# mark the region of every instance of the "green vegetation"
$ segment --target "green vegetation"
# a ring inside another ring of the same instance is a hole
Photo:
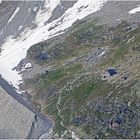
[[[65,85],[68,80],[73,78],[73,77],[76,72],[80,72],[80,71],[82,67],[82,65],[80,64],[72,64],[68,66],[64,68],[65,67],[60,67],[60,68],[49,72],[40,76],[38,79],[40,79],[40,80],[36,82],[34,88],[35,86],[35,89],[38,94],[35,96],[37,96],[36,98],[42,94],[40,93],[45,94],[43,91],[47,89],[48,87],[52,87],[55,89],[53,90],[59,89],[63,86]]]
[[[129,29],[131,25],[125,22],[123,22],[116,27],[108,27],[104,25],[97,25],[97,21],[88,21],[90,22],[83,21],[82,23],[73,25],[73,27],[63,39],[59,41],[55,39],[48,42],[44,42],[43,44],[38,44],[30,50],[28,54],[30,59],[34,62],[40,65],[46,65],[54,66],[53,68],[44,74],[35,77],[35,79],[39,79],[32,83],[32,86],[36,92],[36,95],[32,98],[47,100],[44,109],[45,114],[50,115],[53,117],[55,124],[54,129],[54,133],[59,135],[60,138],[63,135],[66,128],[76,130],[79,135],[79,137],[83,137],[78,132],[79,131],[86,133],[88,138],[128,138],[128,136],[119,131],[120,128],[125,129],[130,132],[128,135],[132,133],[134,139],[133,131],[140,130],[138,125],[135,129],[133,124],[129,130],[129,122],[136,124],[136,117],[140,105],[136,104],[139,100],[136,94],[133,93],[131,89],[139,79],[140,73],[135,78],[135,70],[140,66],[138,61],[134,63],[134,60],[138,59],[140,47],[139,48],[140,38],[140,26],[136,29],[132,30]],[[109,76],[105,79],[101,80],[106,70],[111,67],[116,67],[119,74],[113,77]],[[94,49],[98,50],[100,48],[104,48],[106,51],[104,56],[100,59],[94,59]],[[48,60],[44,61],[35,60],[36,54],[45,53],[49,56]],[[115,120],[115,116],[124,117],[119,123]],[[69,134],[65,134],[64,137],[69,137]],[[60,113],[57,112],[59,107]],[[126,113],[122,112],[126,109]],[[110,123],[111,119],[113,123]]]
[[[63,68],[63,67],[57,70],[52,71],[48,73],[47,77],[45,77],[45,80],[49,81],[49,83],[56,81],[57,81],[67,75],[73,75],[75,72],[80,70],[81,69],[81,65],[79,64],[75,64],[77,65],[72,65],[65,68]]]
[[[117,59],[115,60],[120,60],[127,54],[128,50],[128,48],[124,47],[120,47],[122,48],[119,48],[116,52],[114,56],[114,60]]]
[[[101,95],[105,93],[103,92],[107,89],[105,88],[108,88],[107,83],[105,81],[101,81],[96,79],[91,79],[93,80],[86,81],[77,87],[75,88],[69,93],[70,97],[72,97],[79,103],[77,104],[82,104],[86,102],[86,100],[89,96],[91,93],[92,95],[95,94],[97,96],[101,96]],[[65,97],[65,99],[67,98],[69,97]]]

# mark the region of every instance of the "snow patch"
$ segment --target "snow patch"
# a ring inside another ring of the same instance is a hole
[[[15,11],[8,21],[8,24],[11,22],[19,11],[20,9],[20,7],[17,7]]]
[[[33,9],[34,13],[37,9],[37,7],[36,7]]]
[[[26,65],[22,67],[21,72],[27,70],[25,69],[29,69],[32,68],[32,64],[31,63],[27,63]]]
[[[0,35],[3,34],[3,29],[0,33]]]
[[[129,11],[128,13],[131,15],[132,14],[136,14],[134,13],[140,12],[140,7],[136,7],[138,8],[135,8]]]
[[[105,53],[105,51],[101,52],[102,53],[98,55],[100,56],[103,56]]]
[[[18,28],[18,30],[22,29],[23,26],[21,24]]]
[[[31,8],[30,9],[29,7],[28,12],[31,12]]]
[[[27,63],[25,66],[25,69],[30,68],[32,67],[31,63]]]

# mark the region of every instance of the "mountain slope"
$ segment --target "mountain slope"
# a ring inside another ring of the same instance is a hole
[[[140,35],[139,16],[139,2],[98,1],[88,0],[79,0],[76,2],[68,2],[68,6],[65,2],[61,2],[58,0],[53,1],[37,2],[29,2],[30,6],[25,11],[27,15],[24,27],[19,24],[15,24],[19,17],[19,15],[23,15],[24,11],[24,4],[29,5],[25,2],[17,2],[18,7],[14,7],[13,14],[7,18],[11,24],[6,25],[4,33],[2,31],[1,38],[4,39],[7,35],[12,35],[2,45],[2,49],[0,57],[0,73],[4,79],[8,81],[12,85],[22,94],[24,100],[28,100],[43,114],[51,119],[54,124],[53,130],[51,134],[51,138],[80,138],[84,139],[103,138],[109,139],[126,138],[132,139],[140,138],[140,127],[139,123],[140,113],[139,84],[140,76],[139,69],[140,65],[139,60],[140,59],[139,52],[139,39]],[[14,35],[6,28],[17,30],[11,25],[15,25],[19,30],[23,28],[23,32],[15,32]],[[37,134],[32,128],[29,136],[33,136]],[[46,133],[41,138],[47,138]],[[58,8],[61,12],[57,14]]]
[[[26,57],[26,53],[27,51],[32,45],[44,40],[48,39],[59,34],[63,33],[63,31],[72,25],[76,20],[81,19],[94,12],[95,12],[100,9],[104,2],[103,0],[94,1],[90,0],[87,0],[85,6],[85,0],[81,0],[77,1],[71,8],[71,1],[70,4],[70,8],[66,8],[64,14],[47,24],[45,23],[53,16],[51,15],[56,13],[52,11],[60,4],[60,0],[50,1],[46,0],[48,1],[42,2],[17,2],[18,6],[17,5],[18,11],[15,12],[17,13],[12,13],[15,15],[10,22],[10,24],[6,24],[2,33],[1,36],[2,39],[6,39],[4,44],[0,47],[4,50],[1,52],[0,61],[0,66],[1,64],[0,72],[3,78],[13,85],[15,88],[19,89],[18,85],[22,82],[22,78],[14,68],[17,66],[20,61]],[[20,31],[20,36],[16,37],[16,34],[19,34]],[[25,17],[23,19],[19,18],[21,17]],[[12,32],[12,31],[14,31],[14,36]],[[27,9],[23,8],[26,7]],[[63,7],[62,10],[63,12]],[[20,30],[19,32],[17,31]],[[8,36],[11,35],[13,36]]]
[[[128,17],[117,21],[118,15],[114,17],[113,13],[110,13],[111,19],[107,20],[108,14],[101,19],[99,17],[99,12],[101,17],[105,11],[100,11],[81,21],[77,21],[68,31],[63,34],[37,44],[32,46],[28,51],[26,59],[22,62],[24,66],[28,61],[33,66],[23,71],[24,83],[23,87],[27,88],[28,93],[31,97],[30,99],[46,116],[50,116],[55,120],[54,133],[54,138],[65,138],[78,137],[84,139],[99,138],[139,138],[139,108],[140,104],[139,95],[139,87],[138,89],[140,75],[139,70],[140,63],[139,62],[139,26],[138,15],[129,15],[128,11],[132,9],[127,7],[126,16]],[[112,2],[112,5],[119,8],[129,4],[129,3],[117,3]],[[102,20],[108,22],[110,24],[103,24]],[[139,3],[133,3],[133,7]],[[102,8],[106,10],[107,6]]]

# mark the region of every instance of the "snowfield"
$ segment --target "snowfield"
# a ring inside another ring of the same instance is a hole
[[[50,23],[45,25],[44,22],[50,18],[52,12],[60,2],[60,0],[53,0],[49,1],[49,0],[45,2],[45,7],[44,9],[39,11],[36,17],[35,23],[37,24],[37,27],[33,29],[27,28],[22,32],[21,36],[15,39],[13,39],[10,35],[6,40],[4,44],[2,44],[2,51],[0,55],[0,73],[4,79],[14,86],[19,92],[19,86],[22,82],[22,75],[18,74],[21,72],[17,72],[14,68],[18,65],[20,61],[26,57],[27,50],[33,45],[43,40],[46,40],[52,37],[63,33],[65,29],[66,29],[72,25],[76,20],[81,19],[94,12],[98,11],[103,5],[107,0],[79,0],[61,16],[61,17]],[[17,11],[15,11],[15,15],[19,13]]]
[[[132,14],[136,14],[134,13],[140,12],[140,7],[136,7],[138,8],[135,8],[129,11],[128,13],[131,15]]]

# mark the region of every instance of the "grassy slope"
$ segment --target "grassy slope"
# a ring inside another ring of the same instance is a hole
[[[28,53],[28,58],[32,59],[35,63],[43,65],[47,63],[47,64],[51,65],[55,65],[55,69],[53,69],[45,74],[35,78],[40,80],[34,80],[37,81],[31,84],[37,94],[32,98],[35,100],[39,98],[43,99],[45,98],[46,103],[45,108],[43,105],[43,112],[50,115],[54,117],[55,123],[54,132],[61,136],[66,129],[60,125],[62,118],[58,117],[56,106],[61,90],[61,100],[59,104],[59,108],[61,108],[61,114],[64,119],[63,123],[71,129],[74,129],[77,135],[82,138],[85,136],[88,138],[129,138],[133,135],[133,138],[135,138],[133,134],[134,130],[137,136],[139,129],[139,123],[135,129],[131,125],[128,131],[130,134],[125,136],[124,134],[120,134],[117,130],[120,127],[125,130],[128,124],[129,119],[126,116],[127,121],[122,126],[117,126],[117,129],[110,128],[107,123],[105,126],[98,124],[94,121],[91,123],[84,123],[79,126],[76,125],[73,120],[78,116],[83,116],[89,114],[100,120],[110,118],[118,112],[113,108],[109,115],[99,110],[91,110],[88,104],[103,100],[105,103],[100,106],[115,106],[115,100],[119,104],[123,104],[129,108],[129,110],[138,110],[136,101],[140,99],[134,97],[138,95],[133,94],[131,88],[139,79],[138,66],[139,68],[139,61],[134,59],[139,56],[139,47],[140,27],[134,30],[127,31],[126,28],[130,26],[130,25],[124,22],[115,28],[110,28],[105,26],[101,26],[96,25],[96,22],[90,22],[88,23],[84,22],[79,25],[75,25],[71,30],[66,38],[61,42],[54,44],[50,47],[45,47],[45,43],[43,43],[43,47],[39,44],[31,48]],[[83,55],[91,52],[93,48],[109,48],[102,60],[97,64],[93,64],[89,70],[85,68],[89,66],[82,63],[86,61]],[[101,79],[101,72],[111,67],[116,67],[116,65],[119,72],[118,76],[111,78],[109,78],[103,81]],[[34,58],[37,53],[45,52],[50,56],[49,60],[45,61],[35,61]],[[49,87],[53,87],[52,93],[46,99],[45,97],[47,93]],[[127,71],[128,76],[128,80],[124,81],[121,76]],[[128,102],[132,102],[132,106],[128,107]],[[103,127],[107,128],[103,131],[98,131],[98,129],[103,130]],[[75,57],[78,58],[75,62]],[[48,45],[46,42],[46,46]]]

